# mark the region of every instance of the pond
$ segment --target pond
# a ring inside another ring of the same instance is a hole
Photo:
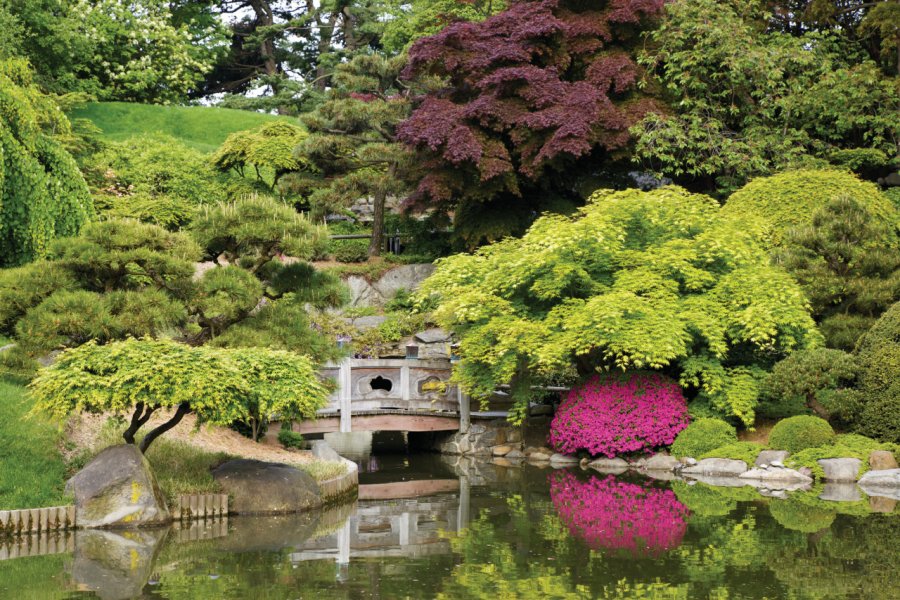
[[[238,518],[142,533],[80,532],[66,539],[36,541],[32,550],[61,553],[0,561],[0,598],[158,598],[175,599],[486,598],[497,600],[512,598],[898,598],[897,577],[900,562],[900,511],[892,499],[857,496],[856,488],[840,492],[845,502],[821,501],[824,489],[789,494],[788,499],[766,498],[750,487],[730,488],[570,469],[505,468],[482,461],[424,455],[371,457],[362,461],[360,501],[312,515],[272,518]]]

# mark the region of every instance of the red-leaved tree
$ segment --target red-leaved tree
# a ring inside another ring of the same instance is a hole
[[[660,14],[665,0],[511,0],[509,9],[482,22],[453,24],[434,36],[419,40],[410,50],[406,78],[439,77],[446,85],[427,94],[398,132],[400,139],[420,150],[425,173],[412,199],[423,205],[457,209],[458,215],[471,213],[471,204],[496,202],[532,211],[543,208],[527,203],[535,198],[576,200],[575,172],[597,171],[597,164],[629,143],[628,128],[655,106],[653,102],[636,91],[639,70],[631,52],[641,30]]]

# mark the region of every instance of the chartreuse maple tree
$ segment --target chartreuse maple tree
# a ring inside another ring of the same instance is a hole
[[[425,281],[418,294],[419,300],[437,301],[436,320],[459,335],[461,362],[454,377],[472,397],[485,399],[501,385],[511,383],[516,405],[509,418],[521,421],[535,384],[576,380],[594,371],[649,369],[672,373],[693,399],[693,407],[752,424],[762,375],[771,363],[795,349],[822,344],[799,285],[781,268],[773,266],[754,232],[759,229],[725,217],[714,199],[668,186],[651,192],[601,190],[594,193],[588,205],[572,217],[548,215],[540,218],[521,239],[508,239],[485,247],[472,255],[459,255],[439,260],[435,274]]]

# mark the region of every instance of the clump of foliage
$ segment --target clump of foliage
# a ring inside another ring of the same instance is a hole
[[[575,454],[580,451],[586,451],[591,455],[602,455],[612,457],[622,454],[648,451],[671,444],[677,434],[688,425],[687,406],[680,387],[675,381],[655,373],[644,374],[636,373],[629,376],[595,376],[571,390],[557,411],[551,424],[549,442],[556,451],[565,454]]]
[[[279,432],[277,437],[278,441],[284,448],[291,449],[301,449],[305,447],[305,440],[301,434],[286,428],[282,428]]]
[[[438,260],[436,272],[420,287],[419,298],[437,297],[436,321],[459,335],[461,362],[454,377],[473,398],[487,398],[499,385],[511,383],[516,406],[510,418],[520,419],[535,384],[580,378],[602,369],[667,369],[678,374],[679,382],[719,414],[736,417],[752,425],[761,377],[774,358],[820,341],[801,289],[782,269],[770,265],[767,254],[744,224],[722,217],[715,200],[673,186],[652,191],[598,191],[575,217],[543,216],[522,239],[507,239],[470,254]]]
[[[897,221],[885,221],[875,218],[866,207],[850,196],[840,196],[815,211],[809,224],[786,232],[784,247],[774,258],[797,279],[810,299],[814,315],[830,347],[852,350],[860,336],[877,320],[878,316],[900,297],[900,239],[897,234]]]
[[[103,148],[85,159],[83,167],[93,191],[97,209],[113,217],[127,217],[157,224],[168,229],[178,229],[187,226],[195,215],[200,205],[225,201],[229,195],[228,180],[215,171],[207,156],[171,137],[162,135],[135,136],[123,142],[105,144]]]
[[[693,422],[677,436],[671,448],[672,455],[680,457],[697,457],[716,449],[737,443],[736,431],[734,427],[722,420],[709,418],[701,418]]]
[[[789,31],[767,31],[770,3],[733,0],[675,0],[666,4],[666,18],[649,36],[649,42],[639,61],[652,74],[647,87],[659,89],[670,110],[650,114],[631,130],[637,139],[636,156],[642,164],[671,177],[729,193],[755,176],[771,174],[787,168],[833,164],[869,172],[888,166],[896,155],[897,117],[900,112],[900,94],[893,80],[883,76],[876,63],[862,55],[855,43],[847,43],[838,38],[844,29],[811,18],[812,24],[797,25],[803,17],[803,5],[836,5],[844,15],[859,14],[864,3],[848,8],[837,2],[787,3],[780,14],[789,16]],[[810,31],[817,24],[828,32]]]
[[[642,29],[662,12],[663,0],[629,0],[593,3],[588,6],[569,0],[511,1],[508,9],[479,23],[462,22],[451,24],[436,35],[418,40],[409,51],[408,77],[438,77],[444,83],[428,93],[399,130],[399,138],[418,150],[424,172],[413,197],[422,204],[456,210],[456,230],[471,246],[501,238],[533,219],[532,214],[582,201],[571,185],[574,177],[596,171],[596,156],[614,156],[625,148],[631,138],[627,129],[655,105],[638,91],[639,68],[630,54]]]
[[[763,402],[761,408],[769,416],[789,417],[811,410],[822,419],[836,419],[846,423],[853,422],[858,415],[859,395],[853,388],[859,371],[858,362],[854,356],[837,349],[814,348],[795,352],[774,366],[763,387]]]
[[[737,508],[739,502],[758,501],[759,493],[752,486],[733,487],[715,486],[700,482],[696,482],[689,485],[687,481],[677,480],[671,483],[672,489],[679,501],[685,505],[692,513],[702,517],[718,517],[728,515]]]
[[[303,128],[284,121],[275,121],[261,125],[256,129],[232,133],[212,157],[212,161],[216,168],[225,172],[232,170],[244,178],[247,174],[246,170],[252,166],[257,181],[264,181],[266,173],[271,179],[270,189],[276,190],[280,180],[286,173],[303,168],[306,164],[294,156],[295,147],[308,136]]]
[[[94,211],[88,189],[75,161],[62,144],[66,136],[72,135],[70,123],[52,98],[42,93],[33,81],[30,67],[25,60],[0,60],[0,267],[14,266],[45,256],[53,238],[75,235],[93,215]]]
[[[900,303],[895,303],[881,317],[865,335],[860,339],[858,347],[858,358],[861,369],[858,387],[864,403],[855,427],[856,432],[884,441],[900,443]]]
[[[351,240],[334,240],[331,245],[332,247],[331,254],[336,261],[344,263],[350,263],[365,262],[369,255],[369,249],[370,243],[365,240],[349,239]]]
[[[834,439],[835,433],[830,424],[822,418],[809,415],[799,415],[779,421],[772,429],[769,436],[769,444],[773,449],[785,450],[793,454],[797,453],[808,448],[816,448],[828,444]]]
[[[595,477],[583,482],[564,469],[550,474],[550,490],[551,498],[560,518],[572,535],[581,540],[591,549],[626,553],[631,556],[658,556],[680,545],[687,528],[688,509],[678,499],[672,490],[656,488],[647,483],[641,484],[619,481],[613,474],[603,479]]]
[[[818,210],[839,198],[852,198],[859,209],[865,211],[868,221],[877,233],[886,237],[874,241],[879,244],[896,245],[896,226],[898,220],[897,211],[888,198],[883,195],[875,184],[863,181],[849,173],[831,170],[802,169],[789,171],[769,177],[756,178],[732,194],[723,207],[723,213],[747,224],[754,223],[761,227],[764,238],[772,247],[782,248],[787,244],[788,231],[810,226]]]
[[[817,478],[824,478],[824,471],[817,461],[822,459],[837,458],[856,458],[861,461],[860,474],[869,470],[868,460],[871,453],[878,450],[890,451],[900,456],[900,445],[882,442],[857,434],[838,434],[828,443],[806,448],[790,456],[787,463],[791,467],[809,467]]]
[[[730,443],[703,453],[696,457],[697,459],[714,458],[720,458],[744,461],[748,465],[752,467],[760,452],[764,449],[763,445],[756,442],[742,441]]]
[[[232,350],[190,346],[169,341],[144,339],[132,339],[101,345],[91,342],[62,353],[54,364],[42,370],[28,387],[37,411],[61,420],[75,412],[131,414],[130,423],[122,436],[127,443],[135,445],[137,432],[156,411],[174,409],[171,418],[147,433],[138,444],[144,453],[156,438],[173,428],[188,414],[195,414],[201,423],[224,425],[237,421],[248,421],[259,425],[277,413],[281,418],[315,418],[315,411],[327,403],[328,389],[320,380],[312,362],[307,357],[287,352],[258,348]]]
[[[783,500],[772,500],[769,505],[770,514],[779,524],[788,529],[805,533],[816,533],[830,527],[836,516],[837,512],[819,507],[811,507],[805,504],[801,503],[791,497]]]

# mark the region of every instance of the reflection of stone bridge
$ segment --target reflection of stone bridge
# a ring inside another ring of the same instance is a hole
[[[451,373],[450,360],[393,359],[348,359],[337,365],[330,365],[322,370],[323,375],[336,379],[337,388],[330,398],[328,406],[318,412],[318,420],[299,423],[296,429],[303,434],[360,431],[467,431],[470,419],[468,396],[460,393],[456,387],[448,384]]]
[[[359,504],[354,512],[336,532],[307,541],[290,555],[292,562],[329,559],[345,565],[352,558],[408,557],[413,558],[429,555],[450,553],[450,545],[445,532],[457,532],[469,523],[469,486],[465,479],[430,480],[367,485],[360,485],[360,500],[368,500]]]

